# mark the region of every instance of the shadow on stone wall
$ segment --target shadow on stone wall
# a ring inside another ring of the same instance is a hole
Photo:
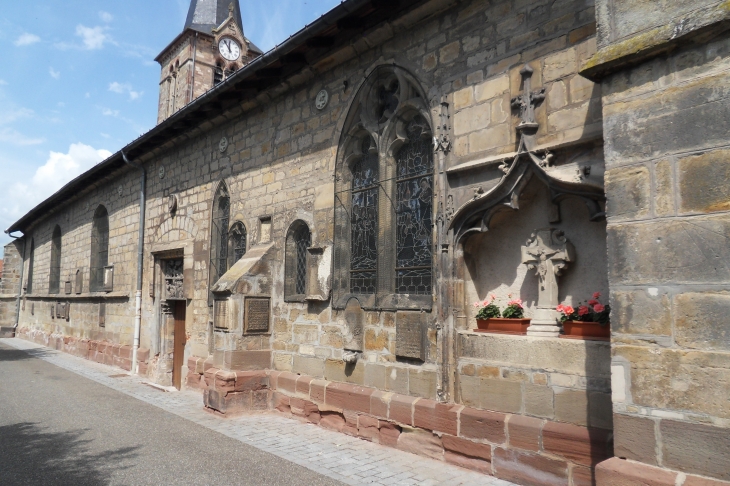
[[[0,427],[0,456],[2,463],[0,470],[0,483],[5,485],[18,484],[53,486],[58,485],[105,485],[110,483],[112,474],[116,471],[127,468],[119,465],[123,460],[136,457],[136,447],[128,447],[94,453],[87,451],[92,441],[81,438],[86,431],[51,432],[33,423],[25,422]],[[0,356],[9,354],[2,351]]]

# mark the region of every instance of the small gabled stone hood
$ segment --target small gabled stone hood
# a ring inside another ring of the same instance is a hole
[[[270,294],[271,283],[271,271],[270,262],[275,253],[274,242],[264,245],[256,246],[252,248],[219,279],[212,288],[212,292],[220,294]]]

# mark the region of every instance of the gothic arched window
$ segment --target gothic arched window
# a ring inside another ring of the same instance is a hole
[[[229,243],[228,254],[229,260],[228,269],[237,262],[245,255],[247,247],[247,232],[243,223],[239,222],[235,222],[231,227],[229,231]]]
[[[303,221],[297,220],[290,226],[286,239],[285,272],[285,298],[288,300],[302,300],[306,297],[307,271],[307,252],[312,243],[311,232],[307,224]]]
[[[104,206],[100,205],[94,213],[91,240],[90,281],[89,288],[91,292],[95,292],[104,290],[104,269],[108,264],[109,242],[109,227],[108,212]]]
[[[211,233],[210,260],[210,286],[214,285],[228,270],[228,245],[230,210],[230,196],[225,182],[221,182],[214,197],[213,204]]]
[[[30,295],[33,291],[34,262],[35,246],[33,237],[31,238],[29,258],[28,271],[28,275],[26,283],[26,293]]]
[[[363,308],[429,309],[433,306],[434,168],[431,141],[430,111],[423,90],[412,75],[397,66],[381,66],[370,75],[359,90],[347,116],[338,151],[336,177],[334,300],[334,308],[344,308],[350,298],[357,298]]]
[[[49,294],[57,294],[60,292],[61,268],[62,236],[60,226],[56,226],[53,232],[51,246],[50,272],[49,279]]]

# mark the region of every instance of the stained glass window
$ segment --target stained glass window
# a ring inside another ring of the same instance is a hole
[[[373,143],[371,138],[367,137],[362,144],[362,157],[352,168],[351,248],[350,273],[350,289],[351,293],[368,294],[375,293],[376,289],[377,265],[378,205],[379,161],[377,151],[371,149]]]
[[[90,292],[101,291],[104,289],[104,269],[108,264],[109,236],[109,229],[108,214],[105,206],[99,206],[94,215],[92,228],[91,251],[90,280]]]
[[[229,256],[232,260],[229,265],[229,268],[243,257],[246,253],[247,239],[247,232],[245,226],[240,222],[234,223],[229,232],[230,240]]]
[[[397,157],[396,211],[396,293],[430,295],[432,287],[432,257],[433,237],[432,233],[433,193],[433,161],[429,139],[421,136],[427,129],[426,121],[417,116],[407,127],[408,142],[399,150]]]
[[[217,282],[228,270],[228,257],[230,206],[230,198],[226,185],[222,182],[217,190],[213,203],[213,210],[211,238],[211,286]]]

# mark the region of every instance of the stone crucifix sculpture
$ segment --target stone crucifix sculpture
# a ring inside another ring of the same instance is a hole
[[[558,287],[558,277],[568,264],[575,259],[575,251],[573,246],[567,239],[562,231],[554,228],[535,230],[522,249],[522,263],[527,265],[528,269],[535,270],[539,280],[539,290],[538,305],[527,332],[530,335],[552,337],[558,337],[560,330],[558,323],[558,314],[555,308],[559,304]]]

